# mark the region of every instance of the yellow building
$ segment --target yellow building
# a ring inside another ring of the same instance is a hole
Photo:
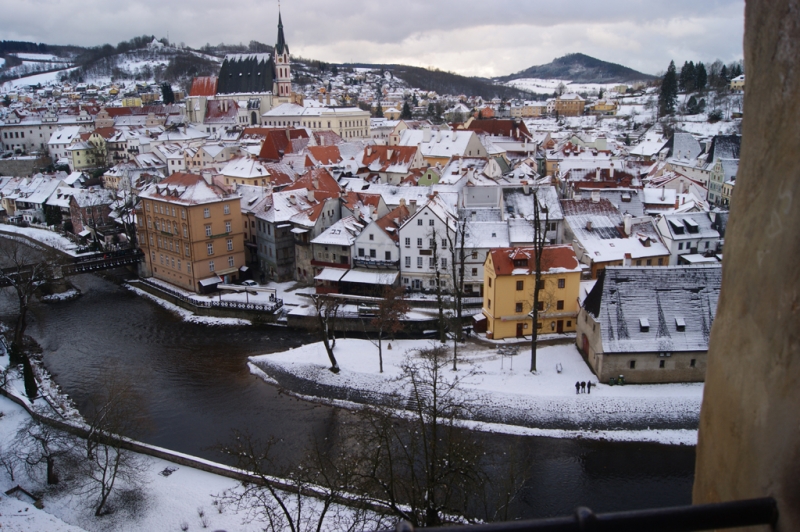
[[[122,107],[142,107],[143,103],[141,97],[126,97],[121,100]]]
[[[145,256],[144,266],[147,274],[188,290],[202,292],[220,282],[230,283],[238,279],[241,266],[245,266],[244,235],[239,195],[228,193],[215,185],[207,183],[201,175],[177,172],[160,182],[149,186],[140,194],[141,202],[138,214],[138,243]]]
[[[555,110],[559,116],[580,116],[584,114],[585,100],[580,95],[573,93],[568,93],[560,96],[556,99],[555,106]]]
[[[531,330],[535,280],[535,251],[533,247],[495,248],[488,253],[484,266],[484,282],[483,313],[487,321],[487,338],[497,339],[530,336]],[[545,246],[542,257],[542,286],[539,292],[539,318],[537,326],[538,334],[571,332],[576,330],[581,271],[580,265],[570,245]]]
[[[733,91],[744,91],[745,87],[745,78],[744,74],[741,75],[734,78],[730,81],[730,89]]]

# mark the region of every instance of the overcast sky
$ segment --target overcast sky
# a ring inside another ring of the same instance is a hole
[[[518,0],[326,0],[283,0],[281,6],[287,42],[293,55],[333,62],[399,63],[438,68],[467,75],[496,76],[513,73],[533,65],[543,64],[567,53],[580,52],[652,74],[665,70],[671,58],[680,66],[686,60],[712,61],[718,58],[727,63],[742,58],[744,6],[743,0],[574,0],[570,1]],[[170,41],[196,47],[209,43],[246,43],[253,40],[272,44],[276,43],[277,0],[239,0],[231,3],[217,0],[19,0],[5,7],[0,22],[0,39],[89,46],[122,41],[137,35],[169,36]]]

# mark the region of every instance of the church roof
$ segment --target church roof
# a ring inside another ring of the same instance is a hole
[[[272,93],[274,83],[274,65],[272,55],[265,53],[254,53],[250,54],[227,54],[221,66],[217,86],[217,94],[248,93]]]

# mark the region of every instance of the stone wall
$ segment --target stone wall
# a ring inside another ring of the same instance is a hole
[[[35,170],[41,167],[41,161],[36,157],[23,157],[17,158],[0,159],[0,175],[4,176],[23,177],[32,176],[35,172]]]
[[[800,0],[750,0],[746,1],[744,58],[747,80],[745,91],[741,158],[726,236],[721,295],[711,336],[704,400],[702,406],[693,497],[695,504],[770,496],[776,498],[780,515],[775,531],[800,530],[800,319],[800,158]]]

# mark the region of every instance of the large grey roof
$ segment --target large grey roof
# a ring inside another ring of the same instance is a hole
[[[669,149],[669,156],[677,159],[688,160],[694,160],[702,153],[702,147],[698,140],[690,133],[676,132],[666,145]]]
[[[709,335],[717,307],[721,283],[721,266],[675,266],[671,267],[608,267],[604,269],[597,283],[584,302],[584,308],[600,321],[603,353],[627,353],[707,351]],[[639,323],[642,317],[649,322],[649,330],[643,330]],[[677,324],[681,318],[686,326],[681,331]]]
[[[260,53],[256,54],[230,54],[226,56],[220,68],[217,90],[217,94],[248,93],[265,93],[273,91],[274,67],[272,56],[268,54]]]
[[[713,138],[706,157],[706,164],[711,165],[719,159],[739,159],[741,139],[741,135],[718,135]]]

